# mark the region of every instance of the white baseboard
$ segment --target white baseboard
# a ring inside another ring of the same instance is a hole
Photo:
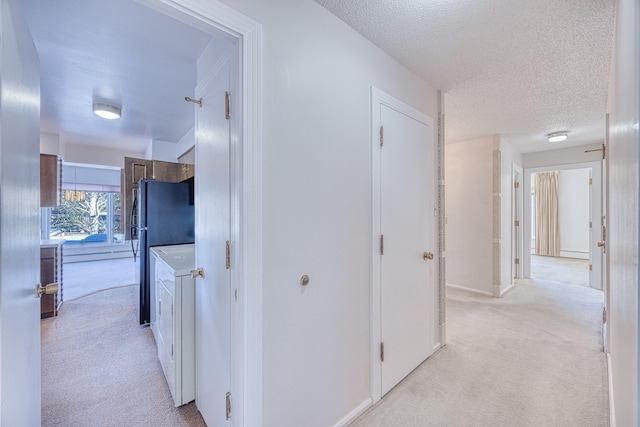
[[[515,288],[514,284],[510,284],[505,288],[500,291],[500,297],[503,297],[506,293]]]
[[[560,253],[560,257],[571,258],[580,259],[584,259],[588,260],[589,258],[589,252],[578,251],[562,250],[561,248]]]
[[[612,379],[612,369],[610,353],[607,351],[608,377],[609,399],[609,413],[610,411],[609,420],[609,427],[616,427],[615,410],[614,395]]]
[[[464,287],[451,284],[447,283],[446,286],[451,288],[458,289],[464,291],[483,295],[493,297],[493,294],[490,292],[483,291],[471,288]]]
[[[370,407],[371,407],[374,400],[370,397],[360,404],[348,414],[335,424],[333,427],[342,427],[347,425],[353,421],[362,414]]]

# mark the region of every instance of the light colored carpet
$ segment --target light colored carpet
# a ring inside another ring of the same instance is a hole
[[[545,256],[531,255],[531,277],[535,280],[541,280],[563,284],[569,284],[585,286],[589,286],[589,260]]]
[[[42,426],[77,427],[119,427],[123,426],[176,427],[201,427],[205,425],[194,403],[175,408],[158,359],[152,333],[149,328],[141,328],[137,325],[135,304],[138,286],[131,286],[100,292],[74,301],[66,302],[59,316],[43,320],[41,326],[42,348]]]
[[[352,425],[360,427],[371,426],[569,426],[591,427],[608,425],[608,392],[606,355],[602,352],[601,325],[603,293],[587,287],[569,284],[559,286],[557,282],[520,280],[518,286],[500,299],[496,299],[447,288],[448,345],[418,368],[367,413]]]
[[[95,261],[88,261],[63,264],[63,297],[65,303],[96,292],[114,287],[136,284],[136,270],[139,264],[131,257],[125,258]]]

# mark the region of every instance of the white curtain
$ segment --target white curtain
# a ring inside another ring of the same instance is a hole
[[[559,245],[559,214],[558,191],[558,171],[535,173],[535,222],[536,220],[535,252],[537,255],[560,256]]]

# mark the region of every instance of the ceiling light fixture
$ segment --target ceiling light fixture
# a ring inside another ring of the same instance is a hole
[[[549,142],[560,142],[565,141],[568,137],[568,132],[566,131],[559,131],[561,132],[556,132],[548,134],[547,137]]]
[[[93,105],[93,112],[97,115],[105,119],[114,120],[112,119],[117,119],[121,117],[121,107],[110,104],[94,102]]]

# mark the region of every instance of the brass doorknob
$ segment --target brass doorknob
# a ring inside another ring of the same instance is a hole
[[[603,247],[605,246],[605,242],[604,241],[602,242],[597,242],[597,246],[599,247]]]
[[[40,285],[42,284],[38,284],[36,288],[36,297],[39,298],[44,294],[50,295],[58,292],[58,285],[57,281],[52,283],[48,284],[45,286]]]
[[[434,258],[434,254],[430,252],[424,252],[423,255],[423,259],[426,260],[433,260]]]

